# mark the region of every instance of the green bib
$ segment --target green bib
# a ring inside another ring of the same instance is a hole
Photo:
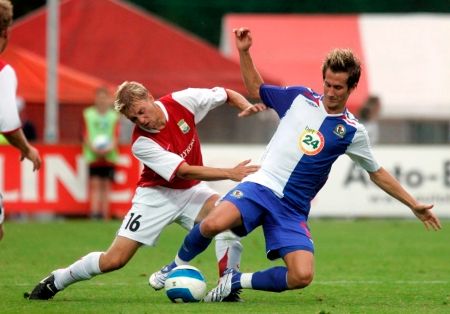
[[[95,146],[101,147],[108,145],[112,142],[115,136],[115,129],[119,119],[119,114],[112,109],[101,115],[94,107],[88,107],[83,111],[83,115],[86,127],[88,140]],[[84,144],[83,147],[83,155],[88,164],[101,159],[101,157],[91,150],[89,146]],[[105,155],[106,160],[112,163],[116,163],[118,159],[118,149],[114,149]]]

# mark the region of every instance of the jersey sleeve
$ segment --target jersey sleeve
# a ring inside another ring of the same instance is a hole
[[[364,169],[369,172],[374,172],[378,170],[380,166],[375,159],[370,145],[369,138],[367,132],[364,127],[360,125],[355,134],[354,138],[352,142],[348,147],[346,153],[356,164],[360,166]]]
[[[185,160],[178,155],[170,152],[166,150],[157,143],[150,139],[140,135],[132,145],[132,152],[135,157],[144,164],[167,181],[170,181],[174,176],[176,171],[182,162]]]
[[[308,88],[301,86],[292,86],[286,87],[264,84],[260,85],[260,95],[261,99],[265,105],[275,110],[280,118],[284,116],[286,112],[291,106],[293,102],[299,95],[303,95],[308,97],[312,97],[315,93]]]
[[[17,79],[14,71],[12,67],[7,64],[0,72],[0,133],[6,133],[11,132],[21,127],[21,123],[17,107],[16,99]]]
[[[210,89],[190,88],[180,91],[172,93],[173,99],[182,105],[194,114],[195,119],[195,123],[199,123],[206,115],[209,111],[223,104],[227,101],[227,94],[224,88],[218,87]]]

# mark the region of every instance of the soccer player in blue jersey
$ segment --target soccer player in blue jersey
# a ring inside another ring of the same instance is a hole
[[[357,86],[361,71],[360,62],[349,49],[335,49],[328,54],[322,66],[323,84],[323,94],[316,93],[309,88],[301,86],[285,87],[265,85],[254,64],[249,51],[252,44],[252,38],[248,28],[235,29],[236,45],[239,52],[241,69],[245,85],[251,97],[261,100],[266,106],[275,110],[280,118],[280,124],[267,147],[259,170],[248,176],[225,196],[217,207],[187,235],[171,267],[181,264],[186,264],[205,249],[215,235],[229,228],[240,236],[245,236],[261,224],[265,236],[267,257],[271,259],[282,258],[286,266],[278,266],[252,273],[241,273],[231,269],[222,276],[217,287],[210,291],[203,300],[207,302],[220,302],[231,293],[244,288],[276,292],[307,287],[312,282],[314,271],[314,246],[307,224],[311,201],[326,182],[332,165],[339,156],[345,154],[367,171],[372,181],[387,193],[409,207],[426,228],[441,229],[440,221],[431,210],[433,205],[420,203],[403,188],[398,181],[374,160],[366,130],[346,108],[347,99]]]

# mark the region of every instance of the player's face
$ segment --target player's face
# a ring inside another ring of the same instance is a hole
[[[164,128],[166,122],[165,117],[161,109],[154,102],[153,98],[149,98],[151,99],[137,101],[130,107],[128,111],[125,115],[128,119],[140,127],[149,130],[153,129],[160,130]]]
[[[344,109],[349,96],[354,88],[349,89],[347,85],[348,73],[342,72],[333,72],[328,68],[325,73],[324,84],[324,97],[323,102],[328,113],[341,113]]]

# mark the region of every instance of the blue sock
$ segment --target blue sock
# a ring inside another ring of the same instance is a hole
[[[175,262],[174,260],[173,262],[172,262],[165,267],[166,270],[164,271],[170,271],[176,267],[178,266]]]
[[[200,231],[200,224],[196,224],[193,228],[188,234],[185,238],[182,246],[178,252],[178,257],[182,260],[188,262],[190,261],[202,252],[208,247],[212,240],[203,236]]]
[[[288,290],[287,281],[287,267],[278,266],[263,271],[255,272],[252,277],[252,288],[256,290],[260,290],[276,292],[280,292]]]
[[[233,273],[232,280],[232,291],[234,291],[242,288],[241,281],[240,281],[242,273],[236,271]]]

